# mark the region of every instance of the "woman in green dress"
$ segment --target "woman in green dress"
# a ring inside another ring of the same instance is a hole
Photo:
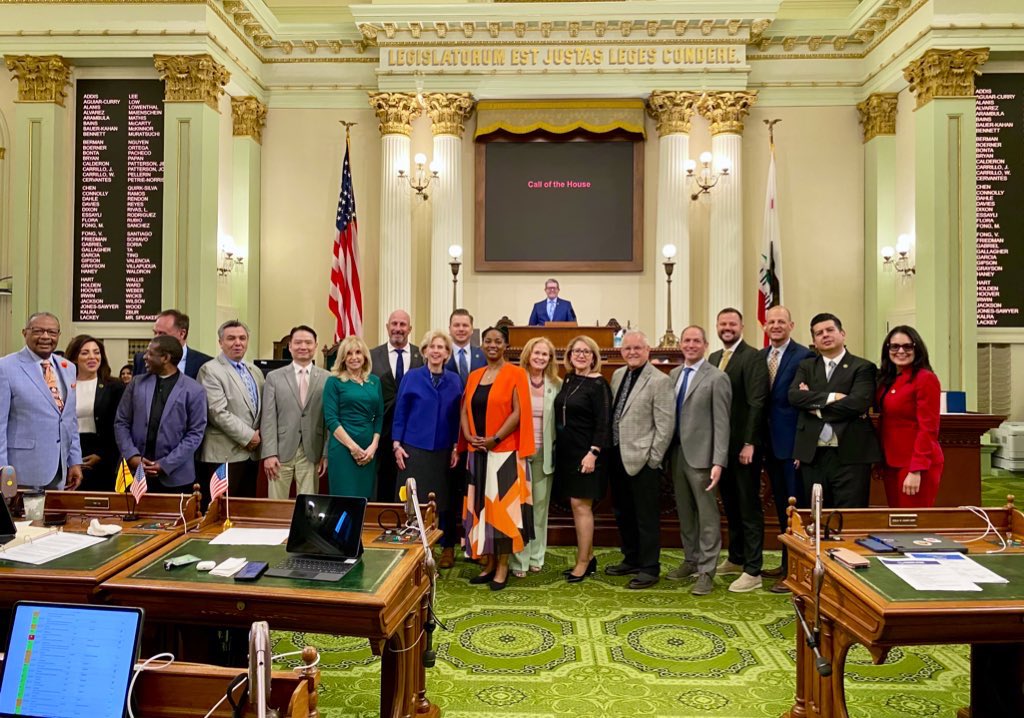
[[[332,374],[325,383],[323,401],[325,424],[330,437],[328,447],[328,476],[331,495],[360,496],[370,499],[373,495],[376,479],[376,454],[382,428],[384,408],[379,378],[371,373],[370,351],[360,337],[350,336],[343,340],[339,347]]]

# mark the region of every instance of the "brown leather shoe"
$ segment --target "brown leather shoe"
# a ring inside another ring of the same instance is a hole
[[[455,559],[454,556],[454,550],[451,546],[443,549],[439,563],[439,568],[444,569],[453,568]]]
[[[786,572],[786,568],[781,565],[779,567],[772,569],[766,570],[762,570],[761,573],[762,576],[768,578],[777,578],[785,576]]]
[[[786,586],[784,582],[785,578],[780,578],[768,589],[771,593],[782,594],[790,593],[790,589]]]

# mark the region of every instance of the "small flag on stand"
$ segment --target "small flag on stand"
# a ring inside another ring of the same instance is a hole
[[[148,490],[147,479],[141,461],[135,473],[134,478],[130,486],[130,490],[137,504],[141,500],[142,496],[146,494]]]
[[[115,491],[118,493],[127,493],[133,481],[132,474],[126,460],[122,459],[121,463],[118,470],[115,486]]]
[[[227,464],[225,463],[218,466],[215,471],[210,480],[210,490],[211,502],[214,501],[222,495],[226,495],[228,491]]]

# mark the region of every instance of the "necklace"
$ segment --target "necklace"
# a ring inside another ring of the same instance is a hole
[[[564,427],[567,423],[567,408],[569,401],[579,390],[583,385],[583,381],[574,381],[575,385],[565,398],[562,407],[562,424]]]
[[[535,383],[532,376],[529,377],[529,378],[531,385],[535,388],[542,388],[544,385],[544,380],[543,375],[539,383]]]

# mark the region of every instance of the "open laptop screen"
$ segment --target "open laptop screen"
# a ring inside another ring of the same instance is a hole
[[[361,554],[361,532],[367,502],[365,498],[323,495],[298,495],[296,499],[287,546],[287,552],[321,556],[328,558],[358,558]]]
[[[142,609],[116,607],[20,602],[15,605],[0,686],[0,717],[20,716],[31,718],[121,718],[125,715],[129,682],[137,656],[142,620]]]

